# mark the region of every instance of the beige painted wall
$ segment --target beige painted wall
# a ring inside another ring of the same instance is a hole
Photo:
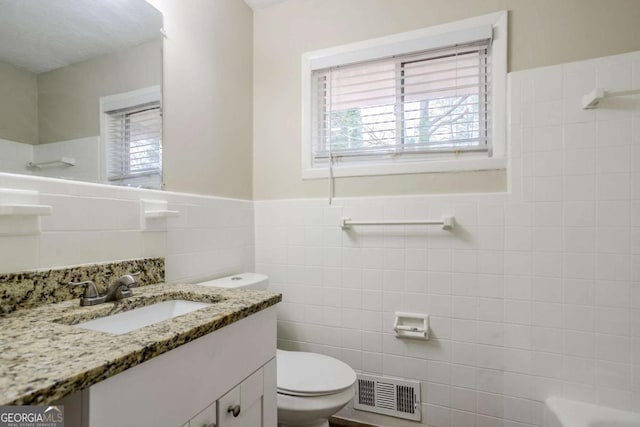
[[[509,65],[512,71],[631,51],[640,49],[640,1],[631,0],[340,0],[288,0],[273,6],[256,10],[254,18],[254,200],[283,198],[324,197],[328,193],[326,180],[303,181],[301,177],[300,126],[300,55],[305,52],[405,31],[502,10],[510,10]],[[501,191],[507,189],[505,172],[491,172],[400,175],[368,178],[342,178],[336,180],[336,196],[391,195],[423,193]]]
[[[9,64],[0,62],[0,139],[31,144],[38,144],[38,106],[37,79],[35,74]]]
[[[248,199],[252,199],[252,67],[253,11],[241,0],[150,0],[164,14],[164,25],[167,35],[164,44],[164,181],[168,190]]]
[[[39,139],[40,143],[47,143],[100,135],[99,100],[101,96],[116,94],[161,84],[162,67],[162,40],[158,40],[140,45],[124,51],[75,64],[38,75]]]

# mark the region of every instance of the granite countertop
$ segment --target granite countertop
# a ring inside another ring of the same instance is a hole
[[[124,300],[87,307],[80,307],[78,299],[19,310],[0,318],[0,405],[24,405],[47,404],[92,385],[134,366],[275,304],[282,300],[280,294],[265,291],[249,290],[229,290],[184,284],[178,285],[157,284],[133,289],[134,295]],[[193,301],[214,303],[213,305],[178,317],[120,335],[83,329],[71,325],[84,321],[171,299],[183,299]]]

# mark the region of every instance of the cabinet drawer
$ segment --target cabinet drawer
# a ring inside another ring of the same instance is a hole
[[[189,427],[215,427],[216,423],[216,403],[214,402],[206,408],[193,418],[192,418],[188,424]]]

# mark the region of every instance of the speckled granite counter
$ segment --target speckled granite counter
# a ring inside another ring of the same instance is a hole
[[[107,303],[90,307],[80,307],[78,299],[20,310],[0,318],[0,405],[15,405],[46,404],[85,388],[134,366],[280,302],[282,295],[265,291],[239,290],[227,290],[190,285],[168,285],[160,284],[133,289],[134,296],[116,303]],[[180,299],[214,303],[213,305],[184,315],[121,335],[116,335],[82,329],[71,325],[87,320],[171,299]]]
[[[0,315],[7,314],[19,309],[36,307],[36,306],[64,301],[80,297],[84,291],[83,287],[68,286],[69,281],[79,282],[89,280],[94,281],[99,292],[104,294],[110,282],[125,274],[140,272],[136,279],[140,287],[164,282],[165,258],[158,257],[90,264],[85,265],[0,274]]]

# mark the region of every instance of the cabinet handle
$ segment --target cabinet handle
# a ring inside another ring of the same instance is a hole
[[[213,423],[207,424],[206,423],[201,426],[203,427],[216,427],[216,423]]]
[[[234,417],[238,417],[241,411],[241,409],[240,405],[230,405],[227,410],[227,413],[232,413]]]

